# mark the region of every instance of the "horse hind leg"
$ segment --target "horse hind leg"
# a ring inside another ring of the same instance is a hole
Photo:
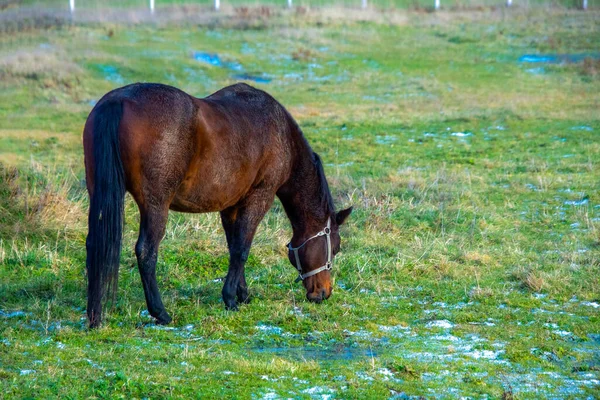
[[[138,240],[135,249],[138,262],[138,267],[143,285],[144,292],[149,313],[156,319],[158,324],[166,324],[171,323],[172,319],[167,312],[162,302],[156,279],[156,267],[159,245],[164,236],[168,217],[168,207],[161,208],[143,209],[140,207],[141,216],[140,231]]]

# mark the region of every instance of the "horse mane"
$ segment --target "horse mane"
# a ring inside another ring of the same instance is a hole
[[[322,162],[319,156],[316,152],[313,152],[314,163],[317,173],[319,189],[319,199],[321,208],[325,210],[327,215],[333,214],[335,210],[332,196],[326,179]]]

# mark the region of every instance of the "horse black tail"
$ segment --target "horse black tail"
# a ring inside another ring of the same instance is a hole
[[[87,311],[90,327],[96,327],[101,323],[102,303],[104,297],[115,300],[118,280],[124,213],[124,200],[125,192],[124,171],[120,151],[118,131],[123,112],[122,102],[109,100],[99,104],[94,112],[93,127],[93,187],[91,194],[88,224],[89,228],[86,244],[87,249],[88,305]]]

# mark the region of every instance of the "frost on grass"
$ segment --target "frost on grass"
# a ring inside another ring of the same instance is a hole
[[[490,351],[492,350],[475,350],[473,351],[464,353],[464,355],[471,357],[475,359],[481,359],[496,360],[499,356],[505,352],[504,350]]]
[[[357,375],[358,379],[365,381],[374,381],[374,378],[364,372],[360,371],[358,372],[356,372],[356,377]]]
[[[596,302],[593,302],[586,301],[579,303],[584,306],[587,306],[595,308],[595,309],[600,308],[600,304]]]
[[[328,400],[332,398],[332,394],[335,393],[335,390],[328,387],[322,386],[315,386],[302,390],[302,393],[309,395],[312,398],[316,398],[324,400]]]
[[[347,329],[343,329],[343,334],[346,336],[355,337],[365,339],[371,338],[372,336],[371,332],[362,329],[358,331],[351,331]]]
[[[270,392],[272,391],[265,393],[262,397],[263,400],[271,400],[278,399],[282,398],[275,392]]]
[[[589,201],[587,197],[585,197],[579,200],[573,200],[565,201],[564,204],[567,205],[576,206],[580,206],[587,205]]]
[[[256,325],[256,329],[266,334],[269,334],[280,335],[284,332],[282,328],[270,325],[258,324],[260,325]]]
[[[13,318],[18,317],[25,316],[28,314],[22,311],[4,311],[0,310],[0,317],[5,318]]]
[[[375,143],[383,145],[387,145],[392,144],[398,139],[394,136],[388,135],[377,135],[375,139]]]
[[[578,130],[581,131],[587,131],[592,132],[593,130],[593,128],[589,126],[582,125],[580,126],[575,126],[569,129],[576,131]]]
[[[452,131],[451,136],[460,137],[467,137],[472,136],[474,135],[470,132],[453,132]]]
[[[21,376],[33,374],[37,371],[34,370],[24,369],[25,370],[20,370],[20,374]]]
[[[400,325],[390,326],[382,325],[378,325],[378,329],[382,332],[384,332],[394,337],[401,337],[409,335],[411,332],[411,328]]]
[[[445,334],[443,335],[437,335],[432,337],[432,339],[440,341],[444,341],[457,342],[461,340],[457,337],[453,335],[449,334]]]
[[[450,329],[454,327],[453,323],[447,320],[434,320],[436,321],[431,321],[425,325],[427,326],[425,327],[432,328],[437,328]]]

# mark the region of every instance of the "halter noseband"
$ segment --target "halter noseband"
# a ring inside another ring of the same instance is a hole
[[[332,269],[332,260],[331,237],[330,239],[331,230],[330,226],[331,224],[331,218],[328,218],[327,225],[324,229],[313,236],[305,240],[300,246],[293,248],[290,241],[288,245],[288,249],[293,252],[295,257],[296,263],[296,268],[298,271],[299,275],[295,282],[299,282],[304,280],[306,278],[317,274],[323,271],[330,270]],[[304,246],[308,242],[313,239],[317,238],[322,236],[326,236],[327,242],[327,263],[324,265],[314,270],[308,272],[304,274],[302,272],[302,268],[298,252],[298,250]]]

